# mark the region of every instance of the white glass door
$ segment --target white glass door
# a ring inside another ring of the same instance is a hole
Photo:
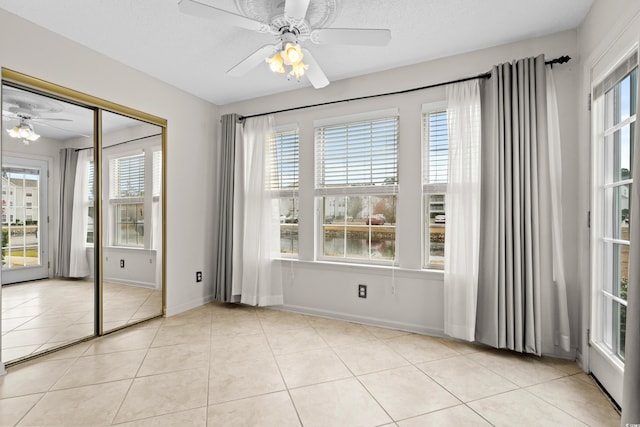
[[[48,253],[47,198],[47,188],[48,164],[44,161],[22,158],[4,156],[2,170],[2,285],[7,284],[35,280],[48,277],[49,257]]]
[[[594,103],[592,113],[594,136],[594,182],[595,186],[593,220],[594,251],[592,279],[590,370],[618,403],[622,406],[622,381],[624,372],[627,298],[629,262],[631,203],[631,190],[637,171],[632,170],[633,163],[636,120],[637,82],[637,53],[634,53],[611,72],[601,83],[594,87]]]

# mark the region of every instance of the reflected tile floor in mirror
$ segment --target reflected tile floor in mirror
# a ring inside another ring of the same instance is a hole
[[[0,425],[42,425],[205,426],[245,425],[250,426],[387,426],[506,425],[619,426],[620,418],[607,399],[575,363],[559,359],[525,356],[450,340],[279,311],[212,303],[172,317],[155,319],[13,367],[0,380]]]
[[[32,282],[3,286],[2,291],[2,359],[5,363],[92,335],[94,330],[94,285],[92,281],[72,280],[41,280]],[[103,292],[104,298],[104,330],[116,328],[138,320],[148,318],[161,313],[161,292],[147,288],[109,283],[105,283]]]

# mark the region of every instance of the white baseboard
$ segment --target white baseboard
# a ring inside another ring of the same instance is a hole
[[[327,318],[348,321],[361,324],[399,330],[438,337],[444,337],[444,333],[442,329],[436,328],[431,328],[420,325],[393,321],[365,316],[354,315],[352,314],[319,309],[294,305],[285,304],[280,306],[270,307],[270,308]]]
[[[125,279],[119,278],[113,278],[105,277],[104,280],[106,282],[118,284],[129,285],[147,288],[150,289],[157,289],[155,282],[136,281],[132,280]]]
[[[200,298],[194,299],[178,305],[174,306],[167,306],[166,313],[167,317],[173,316],[200,306],[205,305],[213,301],[213,295],[207,295]]]

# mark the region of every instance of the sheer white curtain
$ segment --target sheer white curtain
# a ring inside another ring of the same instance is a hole
[[[70,249],[70,264],[69,277],[85,277],[90,275],[89,265],[87,257],[86,245],[86,241],[88,225],[88,219],[89,196],[88,191],[89,169],[89,163],[93,156],[93,149],[79,151],[76,172],[72,213],[72,224]]]
[[[449,142],[448,177],[447,192],[445,204],[446,225],[444,290],[444,332],[449,336],[470,341],[475,341],[476,306],[477,296],[479,256],[480,218],[480,177],[481,111],[480,84],[478,79],[447,86]]]
[[[228,130],[229,134],[233,133],[235,140],[233,151],[234,153],[232,175],[233,173],[233,189],[232,210],[233,214],[232,247],[232,272],[231,301],[236,302],[240,301],[242,293],[243,275],[243,262],[244,234],[245,212],[244,208],[245,190],[245,161],[243,135],[243,129],[242,125],[237,125],[234,121],[233,130]]]
[[[549,319],[548,326],[543,336],[543,353],[553,354],[557,353],[555,347],[559,347],[566,352],[570,352],[570,336],[569,319],[563,255],[562,186],[562,160],[558,108],[555,84],[551,65],[546,65],[547,112],[549,169],[551,200],[552,242],[553,258],[553,277],[555,288],[542,293],[543,319]],[[549,313],[543,313],[546,309]]]
[[[152,204],[152,247],[156,252],[155,285],[156,289],[161,289],[162,267],[162,196],[160,195],[157,200],[154,200]]]
[[[274,130],[272,115],[247,119],[244,125],[242,155],[243,194],[242,201],[243,209],[238,211],[242,213],[242,239],[234,240],[234,252],[243,259],[240,263],[234,263],[233,277],[235,282],[239,277],[241,289],[241,303],[262,306],[283,304],[282,281],[273,278],[273,259],[279,256],[279,220],[278,199],[274,197],[268,185],[268,180],[271,175],[271,155],[270,144]],[[236,251],[236,245],[241,240],[240,248]]]

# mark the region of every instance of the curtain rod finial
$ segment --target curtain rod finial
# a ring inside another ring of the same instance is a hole
[[[551,65],[553,66],[555,64],[564,64],[570,61],[571,59],[571,57],[567,55],[564,55],[562,56],[546,62],[546,63]]]

